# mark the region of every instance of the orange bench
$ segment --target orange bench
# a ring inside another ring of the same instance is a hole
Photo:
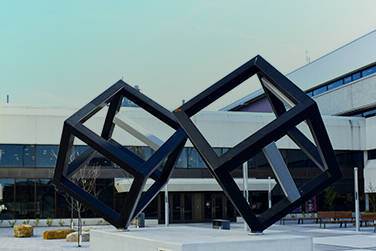
[[[319,218],[320,227],[320,229],[323,224],[324,228],[326,227],[326,224],[340,224],[340,228],[343,224],[345,228],[346,226],[347,228],[347,223],[354,223],[354,220],[351,211],[321,211],[317,213],[317,217]]]
[[[375,225],[376,217],[376,213],[365,213],[361,214],[361,227],[363,222],[364,222],[364,225],[367,226],[368,226],[368,222],[371,222],[374,227],[374,232],[376,232],[376,223]]]

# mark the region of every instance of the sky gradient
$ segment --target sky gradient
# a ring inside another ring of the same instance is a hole
[[[287,73],[306,63],[306,49],[311,61],[375,29],[376,25],[376,1],[325,0],[253,1],[81,1],[76,0],[54,1],[0,1],[0,104],[4,104],[6,94],[10,95],[11,104],[24,104],[80,107],[121,78],[131,85],[139,84],[141,91],[169,109],[173,109],[181,104],[182,99],[188,100],[257,54],[261,55],[283,73]],[[248,81],[244,85],[209,108],[218,109],[260,87],[255,81]]]

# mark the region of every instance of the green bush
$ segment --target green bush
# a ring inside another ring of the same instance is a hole
[[[52,219],[51,218],[47,218],[47,219],[46,223],[48,227],[49,225],[49,228],[52,224]]]

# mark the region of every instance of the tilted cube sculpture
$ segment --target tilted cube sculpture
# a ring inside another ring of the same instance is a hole
[[[177,120],[204,161],[212,174],[221,186],[225,194],[245,220],[252,232],[261,232],[277,221],[307,200],[327,187],[341,177],[335,155],[316,103],[294,84],[260,56],[252,59],[174,111]],[[257,75],[276,116],[274,120],[232,148],[221,156],[217,156],[213,149],[194,124],[190,118],[204,108],[255,74]],[[243,196],[241,191],[229,173],[260,151],[263,151],[276,176],[286,197],[269,209],[257,217]],[[322,170],[322,174],[306,184],[298,188],[294,182],[274,142],[286,135],[289,136],[316,165]],[[315,145],[302,133],[295,127],[305,120],[314,139]]]
[[[260,56],[252,59],[171,113],[121,80],[115,84],[65,121],[54,176],[54,183],[78,200],[82,202],[118,228],[127,228],[130,223],[151,201],[168,181],[177,159],[188,137],[223,190],[225,194],[245,220],[252,232],[261,232],[307,200],[327,187],[341,177],[340,171],[331,144],[316,103],[301,90]],[[257,75],[276,116],[274,120],[219,157],[189,118],[255,74]],[[177,131],[146,161],[143,160],[112,139],[115,115],[118,111],[123,97],[126,97]],[[97,151],[135,177],[122,211],[117,212],[81,189],[69,180],[73,173],[90,161]],[[264,153],[286,197],[259,216],[255,214],[229,173],[260,151]],[[322,171],[320,175],[301,187],[297,187],[275,143],[285,135],[289,136]],[[109,107],[104,126],[100,136],[85,127],[83,123],[108,104]],[[74,136],[88,144],[89,149],[69,163]],[[295,127],[303,121],[307,123],[315,143],[311,141]],[[146,181],[149,177],[156,181],[143,195],[142,192]],[[160,172],[158,168],[166,157],[167,161]]]
[[[54,183],[63,190],[118,228],[127,228],[132,220],[151,202],[168,181],[176,162],[187,139],[185,132],[181,129],[172,113],[124,82],[120,80],[65,121],[60,144],[54,176]],[[115,115],[119,110],[124,96],[177,131],[147,160],[144,160],[111,138],[114,128]],[[105,204],[72,182],[68,179],[83,166],[87,165],[97,152],[104,156],[133,176],[133,182],[122,209],[119,213]],[[107,105],[109,105],[101,135],[98,135],[82,124]],[[71,162],[70,158],[74,137],[78,138],[90,147]],[[146,182],[149,177],[155,181],[151,187],[143,194],[143,190]],[[166,161],[160,170],[161,164],[165,159]]]

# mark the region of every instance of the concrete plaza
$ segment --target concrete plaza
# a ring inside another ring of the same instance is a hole
[[[278,222],[265,232],[265,236],[269,233],[275,233],[288,234],[300,236],[309,236],[313,237],[314,249],[316,251],[342,250],[347,251],[365,251],[376,250],[376,233],[373,232],[373,227],[362,227],[360,232],[356,232],[353,226],[345,228],[339,228],[338,224],[329,224],[326,229],[319,228],[319,225],[314,223],[300,224],[292,223],[285,225],[280,225]],[[0,228],[0,251],[8,251],[12,250],[23,251],[52,250],[56,251],[65,250],[90,250],[90,243],[82,243],[82,247],[78,249],[76,243],[67,242],[64,240],[43,240],[43,231],[50,229],[57,229],[57,227],[35,227],[33,238],[14,238],[12,228]],[[241,223],[231,223],[231,231],[244,231],[244,225]],[[199,223],[195,224],[183,224],[189,226],[207,228],[211,227],[210,223]],[[110,226],[95,226],[92,228],[101,229],[114,229]]]

